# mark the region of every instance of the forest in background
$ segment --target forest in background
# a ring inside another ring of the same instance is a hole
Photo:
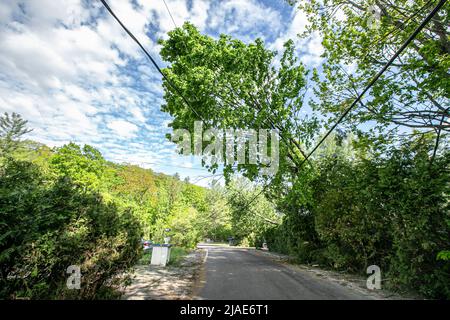
[[[304,170],[294,186],[272,194],[271,202],[245,178],[233,178],[226,187],[215,184],[206,189],[181,180],[176,176],[169,176],[128,164],[118,164],[106,161],[97,149],[87,145],[82,147],[72,143],[54,149],[29,140],[4,142],[8,139],[3,134],[0,167],[1,247],[0,262],[2,298],[114,298],[114,289],[123,279],[117,276],[130,269],[143,254],[141,239],[163,242],[164,229],[170,228],[171,243],[189,249],[205,239],[222,242],[233,236],[239,245],[261,247],[265,241],[270,250],[290,255],[300,263],[318,264],[322,267],[362,274],[369,265],[376,264],[382,268],[386,286],[392,289],[416,291],[428,297],[448,297],[450,270],[448,244],[450,227],[449,210],[450,152],[446,151],[431,162],[429,155],[434,140],[425,136],[401,146],[389,149],[381,159],[371,156],[372,151],[359,147],[355,139],[334,136],[320,151],[314,161],[314,168]],[[65,269],[70,265],[80,265],[83,276],[82,290],[67,290]],[[16,115],[13,122],[26,123]]]
[[[228,202],[231,197],[243,202],[248,201],[255,192],[245,181],[235,180],[230,186],[231,193],[218,184],[205,188],[180,180],[178,176],[169,176],[128,164],[117,164],[105,160],[99,151],[89,145],[81,146],[72,143],[56,148],[50,148],[42,144],[28,140],[20,141],[20,136],[27,131],[26,122],[16,114],[10,116],[6,114],[0,117],[2,127],[0,165],[0,280],[1,284],[0,297],[5,298],[114,298],[114,288],[123,280],[120,275],[131,268],[143,254],[141,239],[162,243],[164,236],[170,235],[172,245],[192,249],[202,240],[227,241],[228,237],[233,237],[241,244],[254,244],[258,231],[268,229],[260,217],[277,219],[273,206],[261,195],[261,200],[253,208],[260,216],[233,214],[232,205]],[[66,270],[69,265],[80,265],[83,282],[80,290],[67,290],[66,285],[67,275]]]

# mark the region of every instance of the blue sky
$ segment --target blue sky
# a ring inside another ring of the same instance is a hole
[[[201,167],[199,159],[176,155],[175,145],[164,137],[170,130],[167,126],[172,118],[159,110],[163,102],[160,76],[135,44],[106,12],[98,1],[66,0],[62,1],[44,0],[25,1],[1,1],[0,6],[0,112],[18,112],[28,121],[33,130],[27,137],[54,147],[73,141],[80,144],[89,144],[99,149],[109,161],[132,163],[168,174],[179,173],[183,178],[187,176],[199,184],[206,185],[210,179],[202,179],[208,172]],[[242,0],[208,1],[198,0],[166,0],[177,25],[189,20],[203,32],[213,36],[224,32],[249,43],[258,37],[265,39],[267,47],[278,51],[288,38],[294,39],[302,60],[309,68],[321,63],[321,50],[320,37],[316,36],[307,41],[298,39],[296,35],[304,30],[306,23],[304,14],[287,5],[284,0],[270,1]],[[162,0],[108,0],[109,5],[156,59],[161,67],[165,65],[158,55],[159,49],[156,40],[164,37],[174,26]]]

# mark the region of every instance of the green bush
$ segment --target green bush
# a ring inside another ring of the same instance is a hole
[[[52,175],[44,176],[38,167],[28,162],[14,160],[10,158],[3,162],[0,168],[0,204],[1,210],[0,231],[2,235],[0,245],[0,262],[1,282],[0,297],[5,298],[25,297],[32,298],[96,298],[116,275],[133,265],[137,258],[140,248],[140,224],[128,210],[120,208],[113,202],[106,203],[100,194],[87,190],[72,182],[69,178]],[[80,290],[66,290],[66,268],[71,265],[80,265],[82,274]]]
[[[293,256],[303,263],[317,263],[337,269],[364,274],[368,265],[380,265],[386,286],[400,290],[414,290],[427,297],[438,298],[450,298],[450,264],[443,259],[438,259],[439,252],[448,247],[450,240],[450,169],[450,152],[447,151],[431,160],[429,155],[433,144],[425,140],[417,140],[387,151],[385,157],[376,159],[351,157],[334,154],[320,158],[314,164],[314,174],[294,187],[280,205],[285,214],[282,224],[267,231],[266,238],[270,249]],[[299,199],[300,193],[312,196]]]

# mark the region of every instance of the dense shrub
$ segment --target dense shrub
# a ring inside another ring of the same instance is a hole
[[[292,189],[291,194],[297,195],[300,189],[303,194],[311,192],[311,197],[301,201],[295,196],[287,196],[281,204],[285,214],[282,224],[267,231],[266,236],[269,246],[273,250],[289,254],[306,263],[318,263],[337,269],[361,273],[365,273],[367,265],[375,264],[381,267],[385,280],[384,284],[392,288],[403,289],[413,289],[429,297],[450,298],[450,265],[448,261],[437,259],[439,252],[450,247],[450,227],[448,222],[450,218],[450,153],[447,151],[430,161],[430,150],[433,145],[421,140],[411,142],[386,152],[386,157],[372,158],[343,156],[335,153],[318,159],[315,163],[313,178],[304,180]]]
[[[204,238],[227,230],[227,220],[223,215],[223,199],[219,201],[222,205],[216,207],[216,198],[207,199],[206,189],[179,180],[179,177],[156,174],[149,170],[126,164],[114,164],[106,161],[97,149],[87,146],[81,147],[73,143],[51,150],[46,148],[43,154],[37,152],[46,146],[28,142],[16,142],[13,152],[5,153],[5,157],[0,157],[0,298],[105,298],[117,297],[111,289],[123,271],[133,266],[142,253],[141,242],[142,238],[161,243],[165,236],[171,236],[173,244],[191,248]],[[66,289],[67,266],[76,265],[81,267],[81,290],[70,290]]]
[[[98,193],[85,190],[66,177],[44,176],[36,165],[26,162],[7,159],[0,166],[0,201],[1,213],[0,234],[2,234],[0,245],[1,298],[21,297],[40,298],[95,298],[117,274],[132,266],[139,255],[141,234],[139,222],[128,210],[120,208],[113,202],[106,203]],[[80,290],[66,290],[66,268],[71,265],[80,265],[82,274]]]

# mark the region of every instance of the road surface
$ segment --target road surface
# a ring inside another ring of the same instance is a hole
[[[235,247],[202,245],[201,247],[207,250],[204,267],[202,273],[197,295],[197,299],[213,299],[222,300],[235,299],[240,300],[244,299],[257,300],[271,299],[275,300],[342,299],[370,299],[371,297],[328,280],[320,278],[307,271],[298,270],[274,261],[262,253],[251,249],[244,249]]]

